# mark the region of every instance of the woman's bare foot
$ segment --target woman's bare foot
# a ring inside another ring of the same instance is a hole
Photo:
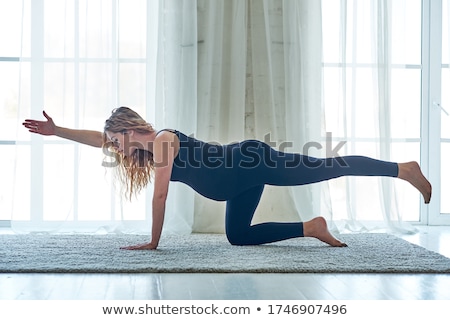
[[[432,191],[432,187],[429,181],[425,177],[422,172],[417,162],[409,162],[405,163],[401,163],[398,165],[399,169],[398,178],[409,182],[422,193],[425,203],[429,203],[431,198]]]
[[[305,237],[313,237],[326,243],[334,247],[347,247],[346,244],[338,240],[329,232],[326,221],[323,217],[317,217],[307,222],[303,223],[303,232]]]

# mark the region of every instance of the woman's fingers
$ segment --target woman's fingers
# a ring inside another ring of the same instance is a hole
[[[119,249],[128,250],[154,250],[157,248],[150,243],[144,243],[146,244],[141,244],[130,246],[122,247]]]
[[[52,118],[49,116],[48,115],[44,110],[43,113],[43,114],[45,118],[49,121],[52,121]]]
[[[40,133],[39,131],[39,127],[43,125],[44,125],[45,122],[40,121],[32,120],[27,119],[23,124],[25,128],[29,129],[30,132],[35,133]]]
[[[37,131],[36,131],[39,125],[36,121],[30,120],[25,120],[25,122],[23,124],[25,128],[29,129],[30,132],[37,133]]]

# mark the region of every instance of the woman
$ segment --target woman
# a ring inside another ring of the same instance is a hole
[[[258,245],[298,237],[314,237],[332,246],[345,248],[346,244],[338,240],[329,232],[325,219],[319,216],[307,222],[289,223],[263,223],[251,226],[251,221],[265,185],[291,186],[313,183],[347,175],[398,177],[409,182],[422,193],[425,203],[429,203],[431,196],[431,185],[422,173],[416,162],[400,163],[387,162],[359,156],[349,156],[338,158],[319,159],[297,154],[278,152],[260,141],[248,140],[238,143],[221,146],[206,143],[187,136],[177,130],[156,130],[134,111],[126,107],[121,107],[114,110],[105,123],[104,131],[75,130],[56,126],[52,119],[43,111],[46,121],[26,120],[23,124],[30,132],[45,135],[53,135],[96,147],[112,147],[122,181],[129,196],[137,193],[148,184],[153,176],[154,190],[152,208],[152,229],[151,242],[123,248],[134,250],[157,249],[163,226],[166,200],[170,181],[179,181],[185,183],[204,196],[219,201],[227,201],[226,210],[226,232],[229,242],[234,245]]]

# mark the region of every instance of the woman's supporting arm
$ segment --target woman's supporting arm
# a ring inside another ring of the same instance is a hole
[[[156,249],[159,243],[162,232],[164,221],[166,201],[168,193],[169,184],[175,156],[174,139],[174,134],[166,131],[160,133],[155,139],[153,146],[154,172],[154,188],[152,206],[152,225],[151,242],[122,248],[122,249],[137,250],[151,250]]]
[[[54,135],[59,137],[95,147],[101,148],[103,145],[103,136],[102,132],[89,130],[82,130],[72,129],[56,126],[52,118],[43,110],[43,114],[47,121],[43,121],[28,119],[25,120],[23,124],[30,132],[39,134],[47,136]]]

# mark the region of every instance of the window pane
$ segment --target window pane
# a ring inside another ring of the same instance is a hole
[[[101,149],[84,146],[79,146],[79,157],[78,176],[79,180],[78,187],[78,221],[109,220],[113,217],[111,202],[111,187],[109,169],[102,167],[103,155]]]
[[[347,124],[345,120],[346,116],[346,112],[347,102],[344,95],[343,90],[344,85],[342,75],[342,68],[328,67],[324,67],[323,72],[324,93],[323,97],[325,109],[324,114],[326,127],[326,131],[332,132],[334,136],[342,137],[346,136]]]
[[[353,40],[347,44],[347,61],[356,61],[356,63],[369,63],[373,62],[377,59],[374,55],[374,44],[375,46],[372,30],[373,19],[375,18],[374,9],[370,1],[360,1],[355,0],[349,1],[348,10],[348,17],[352,17],[347,20],[348,28],[347,38]],[[352,51],[353,46],[357,48]]]
[[[29,198],[30,200],[30,160],[30,150],[29,146],[0,145],[0,152],[2,156],[0,158],[0,172],[2,179],[0,186],[0,220],[8,220],[12,218],[15,220],[28,220],[30,213]]]
[[[373,73],[374,69],[370,68],[324,68],[324,93],[325,117],[326,131],[330,131],[336,136],[356,136],[360,138],[371,138],[376,137],[380,134],[377,129],[378,125],[378,111],[379,105],[372,86],[374,79]],[[345,75],[341,75],[344,71]]]
[[[0,62],[0,67],[2,71],[0,74],[0,87],[2,88],[0,91],[0,111],[1,109],[0,126],[2,129],[1,140],[15,140],[18,125],[17,123],[19,92],[19,68],[20,64],[17,62]]]
[[[75,25],[74,16],[74,11],[75,5],[73,0],[67,0],[63,1],[59,0],[45,0],[44,11],[44,55],[47,57],[74,57],[74,29]]]
[[[146,65],[142,63],[125,63],[120,65],[119,72],[119,105],[126,105],[134,109],[138,108],[145,107],[146,103]],[[145,114],[141,114],[141,116],[145,117]]]
[[[119,22],[119,54],[120,58],[145,58],[146,54],[146,31],[147,27],[146,20],[146,0],[123,0],[119,2],[118,18]]]
[[[105,118],[105,113],[104,109],[106,105],[108,109],[116,108],[116,85],[113,85],[113,65],[110,63],[80,63],[79,100],[86,117],[95,116]]]
[[[90,57],[101,58],[112,57],[114,52],[113,43],[113,6],[114,1],[102,0],[93,1],[83,0],[79,0],[79,40],[80,38],[79,51],[80,57]]]
[[[441,77],[442,81],[441,86],[441,104],[444,109],[448,112],[450,112],[450,66],[448,66],[450,59],[450,53],[449,49],[450,43],[450,34],[448,28],[450,27],[449,23],[450,17],[450,0],[445,0],[442,2],[443,6],[443,16],[442,49],[442,63],[448,65],[441,70]],[[441,137],[446,139],[450,139],[450,116],[449,116],[442,112],[441,115]]]
[[[446,68],[442,68],[441,101],[441,105],[450,113],[450,93],[448,88],[450,88],[450,66],[447,66],[450,62],[450,35],[449,31],[450,25],[449,26],[450,14],[450,0],[442,0],[443,9],[442,22],[443,22],[442,35],[442,63],[447,65]],[[441,168],[440,176],[444,178],[441,179],[441,213],[450,214],[450,181],[446,178],[450,176],[450,168],[448,165],[448,159],[450,159],[450,143],[446,142],[441,144]],[[441,111],[441,138],[446,139],[450,139],[450,117]]]
[[[117,204],[116,209],[115,220],[125,220],[129,221],[138,220],[146,220],[146,211],[145,190],[143,190],[142,193],[135,198],[131,201],[119,195],[117,196],[116,200],[119,200],[115,203]],[[148,231],[152,230],[151,229],[151,224],[148,225]],[[123,208],[122,212],[120,209],[121,205]],[[119,202],[122,198],[122,203]]]
[[[372,28],[378,18],[375,14],[377,8],[373,6],[375,2],[363,1],[346,1],[347,12],[342,12],[342,2],[331,0],[322,0],[323,58],[324,63],[338,63],[341,52],[346,53],[345,62],[371,63],[376,61],[375,43],[376,35],[372,32]],[[392,27],[392,38],[389,43],[392,47],[392,64],[406,64],[421,65],[421,0],[392,0],[391,5],[391,21],[386,20],[385,28]],[[341,34],[345,32],[345,38]],[[345,48],[341,47],[345,42]]]
[[[441,104],[444,109],[448,112],[450,112],[450,89],[449,91],[450,85],[450,68],[443,68],[441,74],[442,83],[441,84]],[[441,112],[441,138],[450,139],[450,116],[445,114],[444,112]]]
[[[0,75],[0,111],[1,115],[0,120],[0,126],[2,129],[0,140],[16,140],[19,136],[24,138],[29,136],[27,130],[23,129],[21,125],[17,120],[18,118],[22,119],[29,115],[29,63],[13,62],[8,62],[2,61],[0,65],[1,70]],[[19,109],[19,101],[21,107]]]
[[[374,68],[357,68],[356,71],[348,70],[349,74],[353,72],[355,76],[353,80],[354,87],[352,89],[349,85],[348,99],[347,98],[348,103],[352,102],[354,105],[354,110],[352,110],[354,117],[353,123],[347,125],[355,128],[356,129],[351,133],[358,137],[375,137],[379,136],[378,123],[378,111],[379,107],[378,100],[373,89],[374,73]]]
[[[44,145],[44,184],[43,201],[44,205],[43,216],[45,221],[64,221],[73,219],[74,173],[74,145]]]
[[[443,8],[442,13],[442,63],[445,64],[449,64],[450,62],[450,34],[449,30],[450,26],[450,0],[443,0],[442,3]]]
[[[392,3],[392,63],[397,64],[404,64],[421,65],[421,26],[422,22],[421,11],[421,0],[393,0]]]
[[[441,172],[440,176],[442,177],[441,182],[441,213],[450,214],[450,182],[448,178],[450,175],[450,166],[448,165],[450,157],[450,143],[441,143]]]
[[[341,2],[333,0],[322,0],[322,26],[323,48],[323,59],[324,63],[336,63],[341,62],[339,58],[340,56],[340,30],[341,32],[340,6]]]
[[[1,1],[0,4],[0,57],[19,57],[21,54],[22,21],[22,1]]]
[[[324,99],[326,123],[326,129],[337,135],[345,135],[345,129],[350,135],[352,127],[356,130],[353,134],[359,137],[375,137],[380,134],[376,130],[379,119],[379,107],[378,100],[374,94],[372,86],[373,80],[373,68],[358,68],[354,71],[348,67],[346,79],[341,76],[342,68],[324,68]],[[420,138],[420,129],[421,73],[420,69],[393,69],[391,73],[391,113],[390,117],[391,125],[391,134],[393,138]],[[356,111],[354,113],[355,119],[352,125],[352,103]],[[341,96],[343,88],[347,89],[346,97]],[[354,75],[357,81],[352,80]],[[347,122],[343,121],[347,116]],[[353,91],[351,85],[354,84]]]
[[[421,70],[417,69],[392,69],[391,102],[391,114],[390,118],[391,124],[391,133],[393,138],[420,138],[421,120],[421,109],[420,105],[421,101]]]
[[[63,125],[69,127],[73,127],[75,123],[75,111],[74,104],[75,100],[74,89],[74,63],[44,63],[44,92],[45,110],[59,125]],[[48,139],[54,140],[54,137],[48,137]]]
[[[0,145],[0,151],[2,155],[0,158],[0,173],[2,177],[2,182],[0,185],[0,220],[9,220],[12,218],[13,206],[13,200],[14,192],[18,189],[10,187],[15,183],[16,154],[16,147],[9,145]]]

